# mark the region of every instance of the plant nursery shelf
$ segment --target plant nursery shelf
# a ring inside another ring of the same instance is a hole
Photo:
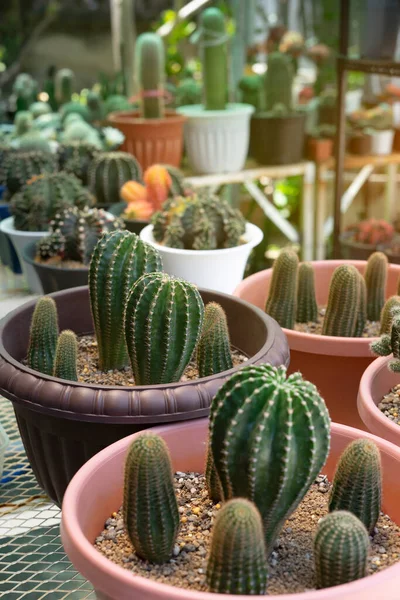
[[[400,76],[400,63],[391,61],[381,60],[358,59],[354,59],[344,56],[338,57],[338,67],[343,70],[352,71],[357,71],[372,74],[395,76]]]

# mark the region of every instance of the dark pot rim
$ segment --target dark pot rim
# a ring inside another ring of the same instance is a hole
[[[37,242],[33,241],[24,246],[23,251],[23,257],[24,261],[31,265],[35,268],[48,270],[54,272],[54,271],[58,272],[81,273],[88,273],[88,267],[76,268],[56,267],[52,265],[40,262],[38,262],[33,258],[36,254],[36,248]]]
[[[265,111],[254,113],[251,117],[252,120],[273,120],[280,121],[291,120],[295,120],[299,119],[306,120],[307,114],[302,111],[297,111],[295,110],[285,115],[277,116],[272,114]]]
[[[6,336],[15,335],[13,324],[20,319],[26,321],[28,311],[29,319],[38,300],[34,299],[15,309],[0,321],[0,392],[14,402],[28,406],[33,410],[74,420],[116,423],[157,423],[208,416],[210,399],[229,376],[240,369],[242,365],[212,376],[191,381],[147,386],[118,386],[83,383],[64,380],[34,371],[11,356],[5,347]],[[266,356],[276,343],[287,365],[289,361],[289,353],[286,337],[275,321],[261,310],[247,302],[233,296],[210,290],[200,289],[201,293],[224,299],[228,302],[234,302],[255,313],[264,327],[265,341],[257,353],[249,357],[245,364],[254,364],[266,362]],[[78,296],[78,302],[85,302],[88,297],[88,286],[81,286],[47,294],[55,300],[66,301],[66,297],[72,297],[68,305],[72,306],[73,296]],[[143,397],[148,402],[149,394],[157,398],[158,405],[162,404],[165,412],[161,413],[143,413],[142,407]],[[188,407],[181,410],[177,407],[183,403],[183,392],[189,393]],[[198,400],[204,408],[191,408]],[[91,332],[77,332],[83,335]]]

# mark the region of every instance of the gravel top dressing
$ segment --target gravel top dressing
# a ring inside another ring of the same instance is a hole
[[[207,559],[211,538],[211,533],[214,516],[220,508],[220,504],[214,505],[207,493],[204,476],[194,473],[175,473],[175,485],[181,519],[181,527],[171,560],[163,565],[155,565],[142,560],[135,554],[124,527],[121,509],[107,520],[104,531],[96,538],[95,546],[104,556],[133,573],[152,580],[177,587],[200,591],[207,591],[206,577]],[[296,511],[289,517],[282,530],[269,559],[268,595],[303,592],[315,588],[313,549],[313,538],[319,519],[328,513],[330,483],[324,475],[320,475],[312,486]],[[371,544],[369,560],[369,573],[372,574],[385,568],[398,561],[400,557],[400,528],[387,516],[381,513]]]
[[[386,395],[382,399],[378,406],[382,413],[392,421],[399,425],[400,425],[400,384],[398,384]]]
[[[322,330],[326,308],[327,307],[318,307],[319,315],[317,323],[312,322],[306,323],[296,323],[294,329],[296,331],[304,333],[316,334],[317,335],[322,335]],[[367,320],[363,333],[361,337],[368,338],[379,337],[380,333],[380,322]]]

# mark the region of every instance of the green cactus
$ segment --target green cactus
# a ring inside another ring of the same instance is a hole
[[[15,194],[23,187],[25,183],[35,176],[46,173],[51,173],[57,170],[55,158],[51,155],[40,151],[31,151],[15,150],[6,152],[1,169],[1,181],[7,188],[9,195]]]
[[[15,134],[18,137],[23,135],[32,129],[33,125],[33,118],[32,114],[28,111],[20,111],[16,113],[14,120]]]
[[[386,334],[390,334],[391,330],[394,313],[399,309],[400,311],[400,296],[396,295],[392,295],[386,302],[382,310],[380,318],[381,327],[380,330],[380,335]]]
[[[366,439],[360,439],[354,441],[346,447],[338,462],[333,482],[329,505],[329,511],[344,510],[353,513],[365,526],[371,535],[379,517],[381,505],[382,486],[381,462],[379,449],[374,442]]]
[[[60,110],[61,116],[61,121],[63,126],[66,127],[69,118],[73,115],[77,115],[80,120],[85,122],[88,124],[90,121],[90,112],[87,106],[82,104],[79,102],[68,102],[62,106]]]
[[[172,277],[162,272],[151,272],[142,276],[133,286],[126,303],[125,320],[125,337],[136,385],[147,385],[167,383],[179,381],[192,356],[198,341],[203,321],[204,305],[196,286],[184,280]]]
[[[74,332],[70,330],[63,330],[58,339],[56,350],[53,375],[58,378],[73,381],[78,381],[77,366],[77,358],[78,346],[76,336]]]
[[[218,474],[215,468],[211,446],[209,441],[207,451],[205,474],[206,485],[209,497],[214,502],[219,502],[223,499],[223,494]]]
[[[244,595],[265,595],[267,586],[267,560],[263,534],[263,527],[260,515],[255,505],[243,498],[230,500],[222,507],[215,520],[212,537],[210,553],[207,566],[207,584],[211,592],[221,594]]]
[[[230,344],[229,333],[226,315],[222,307],[218,303],[212,302],[205,306],[204,321],[201,334],[197,348],[197,363],[200,377],[207,377],[231,369],[233,366]]]
[[[75,81],[75,77],[73,71],[64,67],[63,69],[58,70],[55,76],[55,99],[59,105],[64,105],[70,102],[72,95],[74,91]]]
[[[22,111],[28,110],[30,105],[36,100],[38,89],[37,82],[28,74],[24,73],[20,73],[16,78],[13,87],[13,92],[16,97],[16,104],[17,112]]]
[[[359,294],[360,292],[355,330],[354,337],[362,337],[366,323],[367,319],[367,289],[365,280],[363,276],[358,272],[359,286]]]
[[[128,181],[134,180],[140,182],[142,177],[141,169],[139,164],[133,156],[124,152],[103,152],[98,154],[91,163],[89,170],[89,187],[96,197],[99,205],[107,205],[120,202],[120,188]]]
[[[47,139],[44,138],[41,133],[37,131],[31,130],[25,134],[20,137],[17,141],[17,148],[22,152],[26,152],[37,151],[45,153],[49,155],[52,152],[51,147]]]
[[[390,334],[384,334],[376,341],[371,343],[371,349],[374,354],[381,356],[387,356],[393,353],[393,360],[390,361],[388,365],[389,369],[394,372],[400,372],[400,311],[393,309],[393,314],[392,325]]]
[[[225,501],[234,497],[244,497],[254,502],[259,510],[263,521],[267,552],[271,551],[276,537],[285,521],[301,501],[323,466],[328,455],[330,436],[330,420],[326,406],[313,384],[303,380],[299,372],[286,377],[286,367],[276,367],[266,364],[258,366],[245,366],[237,372],[222,386],[213,399],[210,416],[210,439],[215,467],[220,479]]]
[[[263,83],[262,77],[259,75],[253,74],[243,76],[238,85],[239,89],[241,92],[241,99],[243,103],[249,104],[255,107],[256,111],[260,110],[261,104],[261,95]]]
[[[201,15],[200,22],[200,27],[201,35],[200,44],[202,56],[203,72],[204,105],[206,110],[225,110],[228,97],[228,53],[227,51],[228,39],[224,14],[221,10],[215,7],[211,7],[204,10]]]
[[[163,41],[157,33],[142,33],[137,39],[135,49],[135,59],[136,65],[135,70],[140,97],[140,113],[142,118],[149,119],[157,119],[164,118],[165,110],[164,104],[165,62],[165,53]]]
[[[97,244],[93,253],[89,269],[89,288],[91,307],[98,346],[99,356],[99,365],[101,370],[119,369],[127,365],[128,359],[125,340],[124,325],[124,316],[126,301],[132,285],[145,273],[150,273],[161,270],[162,266],[161,259],[155,248],[139,239],[137,235],[126,231],[116,231],[104,235]]]
[[[137,554],[143,559],[156,563],[164,563],[171,557],[179,529],[179,515],[177,501],[175,495],[170,456],[165,442],[161,437],[150,432],[142,434],[133,441],[126,456],[123,504],[123,514],[126,530]]]
[[[278,52],[274,52],[268,55],[268,66],[265,78],[265,89],[266,107],[267,111],[273,111],[277,105],[283,104],[287,112],[292,111],[292,92],[294,73],[293,65],[289,55]]]
[[[358,272],[354,266],[345,264],[337,267],[333,274],[330,285],[328,302],[322,330],[322,335],[347,337],[354,337],[356,330],[357,319],[359,315],[359,310],[361,287]]]
[[[200,83],[192,78],[191,76],[180,81],[177,87],[176,92],[176,105],[177,107],[190,105],[201,104],[202,96],[202,87]]]
[[[40,101],[39,102],[35,102],[30,105],[29,107],[29,111],[34,119],[45,114],[49,114],[52,113],[52,109],[50,105],[50,104]]]
[[[90,206],[94,203],[94,198],[75,176],[62,172],[41,175],[28,182],[20,191],[11,198],[11,211],[14,216],[14,225],[16,229],[26,231],[48,231],[49,223],[56,214],[67,208],[75,205],[79,208]]]
[[[371,321],[379,321],[382,309],[385,303],[385,297],[387,277],[388,267],[388,260],[385,254],[381,252],[375,252],[369,257],[365,274],[365,278],[367,289],[367,318]]]
[[[128,111],[133,109],[133,105],[129,101],[127,97],[122,95],[115,94],[110,96],[105,100],[104,105],[105,114],[107,115],[113,112]]]
[[[366,576],[367,572],[367,562],[370,543],[367,531],[363,524],[351,513],[344,511],[338,511],[328,515],[320,521],[314,541],[314,551],[317,585],[318,589],[331,587],[351,582]]]
[[[99,152],[98,146],[84,141],[74,140],[69,142],[64,142],[59,145],[57,153],[58,159],[59,169],[74,175],[86,186],[88,183],[88,172],[90,165]]]
[[[290,329],[294,329],[296,314],[297,288],[298,270],[298,256],[292,249],[284,249],[274,262],[270,287],[265,309],[266,313],[276,320],[280,326]]]
[[[156,241],[168,247],[198,250],[207,250],[232,247],[240,245],[240,239],[245,232],[245,219],[240,211],[231,207],[227,201],[210,194],[205,193],[201,195],[196,194],[171,198],[164,202],[162,209],[153,215],[152,222],[154,226],[153,234]]]
[[[57,309],[54,301],[51,297],[44,296],[37,301],[32,318],[30,330],[29,344],[27,356],[27,363],[30,368],[47,375],[53,375],[53,369],[58,336],[58,322]]]
[[[86,101],[87,99],[87,106],[89,110],[90,114],[90,122],[101,122],[105,117],[105,111],[103,103],[100,94],[94,91],[90,91],[87,96]]]
[[[297,306],[296,322],[300,323],[317,322],[318,316],[318,308],[316,300],[315,291],[314,271],[311,263],[303,263],[299,265],[298,274]]]

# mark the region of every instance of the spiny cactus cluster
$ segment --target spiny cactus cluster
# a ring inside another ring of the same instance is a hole
[[[393,318],[392,319],[390,334],[384,334],[376,341],[371,343],[371,348],[372,352],[379,356],[388,356],[393,353],[393,358],[388,365],[389,369],[394,372],[400,372],[400,310],[397,306],[392,309]]]
[[[132,155],[124,152],[109,152],[105,153],[99,153],[91,163],[88,176],[89,188],[96,197],[98,205],[109,205],[115,203],[120,202],[120,189],[126,182],[131,180],[140,181],[142,176],[140,165]]]
[[[240,211],[231,207],[227,201],[208,194],[194,194],[189,196],[182,196],[167,200],[164,204],[161,211],[155,213],[152,219],[154,240],[168,247],[196,250],[206,250],[238,246],[241,238],[245,232],[245,219]]]
[[[83,186],[88,184],[88,170],[93,160],[99,152],[98,148],[91,143],[84,141],[72,141],[68,142],[64,142],[59,145],[57,153],[58,159],[59,169],[76,176],[82,182]]]
[[[362,221],[356,225],[353,225],[348,228],[348,231],[352,232],[356,242],[375,246],[386,243],[391,241],[395,232],[393,225],[384,220],[372,219]]]
[[[163,39],[156,33],[142,33],[137,39],[135,49],[135,58],[136,66],[135,71],[140,97],[140,109],[141,117],[147,119],[164,118],[165,110],[164,84],[165,78],[165,53]]]
[[[15,194],[23,187],[25,183],[35,176],[46,173],[54,173],[57,169],[57,165],[54,156],[48,153],[37,151],[14,150],[6,152],[0,168],[0,184],[5,185],[9,195]]]
[[[197,349],[197,364],[200,377],[205,377],[231,369],[233,366],[228,326],[225,313],[222,308],[218,303],[212,302],[205,307],[203,326]]]

